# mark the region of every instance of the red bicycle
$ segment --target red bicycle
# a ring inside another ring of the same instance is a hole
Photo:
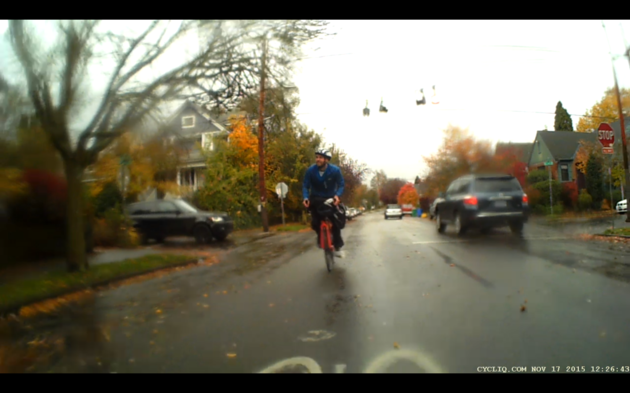
[[[320,247],[324,250],[325,254],[325,259],[328,272],[331,272],[334,265],[334,248],[332,236],[332,230],[333,224],[330,218],[328,213],[322,216],[320,228]],[[333,208],[333,200],[332,198],[325,201],[324,204],[327,205],[327,208]]]

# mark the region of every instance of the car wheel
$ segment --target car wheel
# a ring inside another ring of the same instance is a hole
[[[455,220],[454,224],[456,233],[457,235],[461,235],[465,234],[466,230],[465,226],[462,223],[461,219],[461,215],[458,213],[456,213],[455,216]]]
[[[521,235],[523,231],[524,225],[525,224],[521,221],[516,221],[518,222],[514,222],[510,223],[510,228],[513,234],[517,235]]]
[[[224,233],[219,233],[221,234],[217,234],[213,235],[215,239],[217,239],[219,241],[224,241],[227,237],[228,235]]]
[[[211,241],[212,237],[212,235],[210,229],[205,225],[198,225],[194,230],[193,234],[194,234],[195,239],[198,244],[207,244]]]
[[[444,233],[444,232],[446,228],[446,224],[442,223],[440,211],[436,212],[436,226],[439,233]]]

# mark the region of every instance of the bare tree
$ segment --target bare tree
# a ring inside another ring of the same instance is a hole
[[[317,20],[260,20],[258,21],[240,21],[231,27],[235,29],[243,30],[240,23],[247,24],[246,39],[242,39],[245,44],[231,50],[230,56],[241,59],[236,72],[221,75],[217,80],[202,79],[197,81],[196,92],[189,95],[199,104],[204,105],[212,109],[232,109],[242,103],[244,99],[250,99],[254,103],[252,112],[257,113],[259,86],[262,64],[262,45],[267,44],[265,73],[269,90],[287,92],[298,90],[291,83],[292,73],[297,62],[303,59],[303,50],[305,44],[317,38],[335,34],[327,32],[328,22]],[[217,92],[216,84],[228,87]],[[275,98],[285,97],[282,95]]]
[[[20,20],[11,20],[9,28],[12,46],[26,79],[29,98],[38,120],[62,158],[68,185],[67,217],[68,229],[68,252],[67,259],[69,271],[84,270],[88,267],[83,230],[82,205],[82,180],[85,168],[94,163],[99,153],[125,132],[137,126],[163,102],[187,96],[196,90],[201,91],[217,102],[229,102],[251,83],[249,76],[256,74],[254,52],[248,48],[254,36],[266,26],[261,21],[184,21],[180,22],[154,21],[144,30],[136,34],[102,30],[100,21],[58,21],[59,41],[52,51],[43,51],[33,32]],[[82,104],[80,88],[85,87],[82,83],[91,78],[88,67],[100,61],[111,61],[111,75],[99,104],[88,125],[80,131],[76,140],[71,137],[71,120]],[[156,76],[146,76],[155,71],[156,63],[169,56],[169,51],[188,37],[199,32],[207,32],[207,40],[197,53]],[[270,30],[283,40],[290,40],[292,36],[278,28]]]

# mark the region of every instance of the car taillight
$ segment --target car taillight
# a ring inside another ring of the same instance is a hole
[[[464,204],[469,205],[477,205],[478,203],[478,202],[477,198],[473,196],[474,197],[468,197],[464,199]]]
[[[524,193],[522,200],[523,204],[528,204],[528,196],[525,194]]]

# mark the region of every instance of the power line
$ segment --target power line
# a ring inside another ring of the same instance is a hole
[[[555,115],[555,112],[524,111],[504,109],[484,110],[465,108],[434,108],[441,111],[445,110],[454,111],[467,111],[490,112],[511,112],[531,114],[536,114]],[[617,117],[611,117],[597,116],[585,115],[569,114],[570,116],[575,117],[595,118],[613,120],[617,120]],[[314,112],[296,113],[296,115],[315,115],[335,113],[342,113],[344,112],[325,111],[320,112]]]

